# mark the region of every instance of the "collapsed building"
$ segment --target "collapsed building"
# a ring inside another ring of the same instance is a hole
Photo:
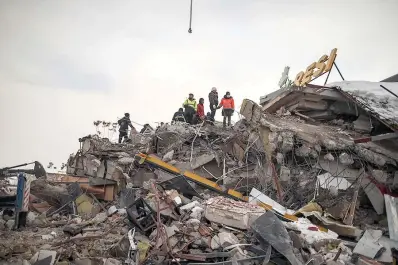
[[[281,89],[262,98],[259,104],[245,98],[239,112],[243,118],[227,131],[218,125],[177,123],[139,134],[131,134],[128,143],[118,144],[96,135],[90,135],[79,139],[80,146],[77,152],[69,157],[65,174],[49,174],[31,182],[31,194],[27,229],[22,231],[9,231],[11,219],[2,223],[0,259],[8,260],[18,258],[27,264],[170,264],[265,264],[269,262],[279,264],[344,264],[393,263],[398,245],[398,227],[396,197],[398,186],[398,150],[397,146],[398,100],[394,95],[395,83],[341,82],[325,86],[290,87]],[[30,247],[28,238],[38,238],[34,248]]]

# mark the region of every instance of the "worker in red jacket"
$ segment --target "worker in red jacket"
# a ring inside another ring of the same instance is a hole
[[[228,126],[231,126],[231,117],[233,114],[235,108],[234,104],[234,100],[232,96],[231,97],[230,92],[226,92],[226,93],[222,99],[218,107],[218,109],[222,107],[223,107],[222,113],[223,117],[223,126],[225,129],[226,125],[226,121],[228,118]]]
[[[199,104],[197,106],[197,115],[200,120],[204,120],[205,116],[204,107],[204,99],[202,98],[199,99]]]

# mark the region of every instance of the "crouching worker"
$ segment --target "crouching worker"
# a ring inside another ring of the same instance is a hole
[[[197,110],[197,104],[193,94],[191,92],[189,95],[189,98],[184,101],[183,106],[185,109],[185,119],[187,123],[192,124],[193,120],[193,118]]]
[[[206,117],[205,118],[204,107],[204,99],[202,98],[199,99],[199,104],[197,106],[197,110],[196,114],[197,118],[197,123],[202,122]]]
[[[175,122],[185,122],[185,119],[184,112],[183,108],[179,108],[179,110],[178,111],[174,113],[172,120],[172,124]]]
[[[231,126],[231,116],[233,115],[234,109],[234,99],[230,96],[230,92],[226,92],[226,93],[222,99],[218,107],[219,108],[223,107],[222,113],[223,117],[223,126],[225,129],[226,125],[226,120],[228,120],[228,126]]]

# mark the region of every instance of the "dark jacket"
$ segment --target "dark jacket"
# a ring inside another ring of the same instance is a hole
[[[209,101],[210,105],[216,105],[217,107],[218,103],[218,92],[214,92],[212,90],[209,94]]]
[[[183,110],[182,112],[178,111],[176,112],[175,112],[173,116],[172,121],[178,121],[185,122],[184,114]]]
[[[119,132],[127,132],[128,130],[129,125],[132,129],[133,127],[133,126],[131,122],[130,118],[126,117],[124,117],[118,121],[119,127],[120,125]]]

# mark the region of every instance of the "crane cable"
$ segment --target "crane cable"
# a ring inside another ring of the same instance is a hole
[[[191,29],[192,21],[192,4],[193,0],[191,0],[190,7],[190,19],[188,33],[192,33],[192,27]]]

